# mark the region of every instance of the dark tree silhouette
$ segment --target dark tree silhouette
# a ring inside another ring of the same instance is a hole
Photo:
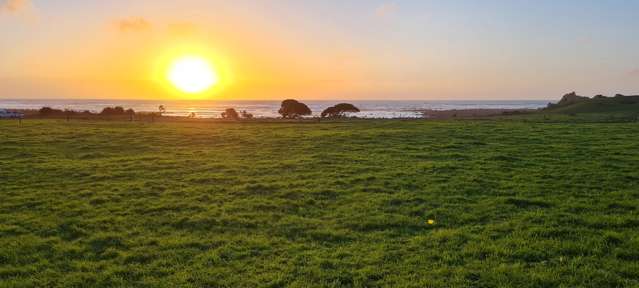
[[[75,113],[76,115],[76,112],[72,110],[68,109],[65,109],[64,111],[65,117],[67,122],[71,120],[70,119]]]
[[[224,111],[226,112],[222,112],[221,115],[223,119],[238,120],[240,117],[236,110],[233,108],[229,108]]]
[[[132,121],[134,120],[135,112],[133,109],[130,108],[125,111],[125,114],[129,116],[129,120]]]
[[[292,99],[287,99],[282,102],[281,107],[278,112],[283,118],[288,119],[293,119],[298,118],[305,115],[311,115],[312,113],[309,107],[305,104]]]
[[[327,117],[332,118],[337,118],[342,117],[347,113],[355,113],[360,112],[360,110],[352,104],[346,103],[341,103],[334,106],[330,107],[326,109],[321,113],[321,117],[323,118]]]
[[[113,115],[114,113],[114,108],[110,107],[106,107],[99,113],[102,115]]]
[[[54,109],[49,107],[43,107],[39,110],[39,114],[44,115],[50,115],[63,113],[63,111],[58,109]]]
[[[158,109],[160,116],[166,112],[166,107],[165,109],[164,105],[159,105]]]
[[[92,112],[88,110],[81,111],[77,111],[69,109],[59,110],[61,109],[55,109],[48,107],[44,107],[39,110],[39,115],[46,116],[65,117],[67,121],[76,116],[84,116],[84,117],[97,115],[104,116],[128,116],[132,120],[136,114],[133,109],[126,109],[126,111],[123,107],[118,106],[114,107],[107,107],[103,108],[101,112],[97,113]]]
[[[118,106],[116,107],[105,107],[100,114],[105,115],[122,115],[127,114],[124,109],[123,107]]]
[[[254,117],[254,115],[250,113],[248,113],[248,112],[244,110],[240,112],[240,116],[244,119],[253,119]]]

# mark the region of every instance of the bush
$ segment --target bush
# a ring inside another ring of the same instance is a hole
[[[63,111],[59,109],[55,109],[48,107],[43,107],[39,110],[39,114],[42,115],[49,115],[60,114],[64,113]]]
[[[236,120],[237,120],[240,118],[238,113],[237,112],[234,108],[229,108],[224,111],[226,112],[222,112],[221,115],[223,119]]]
[[[250,113],[248,113],[248,112],[244,110],[240,112],[240,114],[241,118],[246,119],[253,119],[254,117],[254,115]]]
[[[332,118],[337,118],[342,117],[347,113],[355,113],[360,112],[360,110],[352,104],[346,103],[341,103],[334,106],[330,107],[326,109],[321,113],[321,117],[323,118],[327,117]]]
[[[129,115],[132,113],[134,114],[135,112],[131,109],[126,110],[122,107],[118,106],[114,107],[106,107],[99,113],[102,115],[110,116],[111,115]]]
[[[278,112],[283,118],[287,119],[293,119],[298,118],[305,115],[311,115],[312,113],[309,107],[305,104],[292,99],[288,99],[283,101],[280,108]]]

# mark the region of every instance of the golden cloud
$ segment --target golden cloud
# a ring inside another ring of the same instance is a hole
[[[3,0],[5,1],[0,1],[0,12],[7,12],[11,13],[20,11],[28,8],[32,5],[30,1],[28,0]]]
[[[145,19],[141,17],[133,17],[131,18],[123,19],[116,21],[116,25],[120,32],[142,32],[151,30],[152,26],[150,22]]]

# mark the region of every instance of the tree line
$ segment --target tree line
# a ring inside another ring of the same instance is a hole
[[[127,116],[132,120],[138,113],[132,109],[126,109],[120,106],[102,108],[102,112],[95,113],[88,110],[78,111],[67,109],[62,110],[49,107],[43,107],[38,112],[41,116],[52,117],[66,117],[68,120],[70,117],[83,115],[88,116]],[[304,116],[312,115],[312,110],[305,104],[293,99],[282,100],[281,106],[278,112],[283,119],[298,119]],[[344,117],[349,113],[356,113],[361,111],[357,107],[349,103],[340,103],[327,108],[320,114],[321,118],[339,118]],[[253,119],[254,115],[246,111],[237,111],[233,108],[229,108],[220,114],[223,119],[233,120],[246,119]],[[145,116],[156,117],[160,117],[167,111],[163,105],[159,105],[158,112],[149,112],[141,113]],[[195,118],[196,114],[191,112],[188,118]]]
[[[277,113],[284,119],[296,119],[313,114],[312,111],[306,104],[293,99],[289,99],[282,101],[281,106]],[[321,118],[338,118],[345,117],[349,113],[356,113],[361,111],[357,107],[349,103],[340,103],[327,108],[320,114]],[[228,108],[221,114],[222,118],[231,120],[246,119],[252,119],[253,115],[244,111],[238,112],[233,108]]]

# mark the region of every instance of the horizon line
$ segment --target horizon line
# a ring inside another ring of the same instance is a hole
[[[492,101],[554,101],[551,99],[536,99],[532,98],[528,99],[390,99],[377,99],[373,98],[369,99],[308,99],[289,97],[284,97],[280,100],[272,99],[239,99],[235,100],[223,99],[138,99],[140,98],[134,99],[116,98],[112,99],[106,98],[28,98],[24,99],[16,98],[4,98],[0,97],[0,101],[56,101],[54,100],[72,101],[76,100],[81,101],[168,101],[172,102],[179,101],[206,102],[204,101],[217,102],[255,102],[259,101],[266,102],[279,102],[288,99],[295,99],[299,101],[325,102],[346,101],[350,101],[354,102],[361,101],[399,102],[406,101],[418,102],[421,101],[425,102],[432,101],[449,101],[453,102],[472,101],[483,101],[487,102]]]

